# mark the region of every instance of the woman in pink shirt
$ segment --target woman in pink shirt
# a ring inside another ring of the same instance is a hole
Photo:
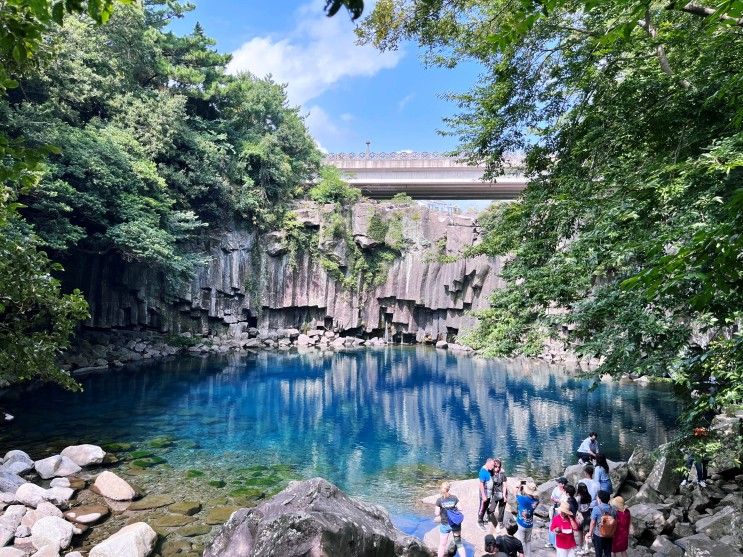
[[[611,503],[617,512],[616,517],[616,529],[612,541],[612,557],[627,557],[629,538],[631,527],[631,517],[629,509],[626,508],[624,500],[621,496],[616,496]]]
[[[554,516],[550,525],[550,531],[555,534],[556,548],[556,557],[576,557],[576,545],[574,533],[579,527],[570,509],[570,506],[566,500],[560,504],[558,512]]]

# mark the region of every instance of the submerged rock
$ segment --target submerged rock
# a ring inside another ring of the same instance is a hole
[[[241,509],[235,512],[204,552],[204,557],[254,557],[276,555],[287,557],[315,554],[320,555],[353,555],[357,557],[392,555],[411,557],[428,557],[433,554],[418,540],[395,529],[383,508],[350,498],[332,484],[320,478],[296,483],[254,509]]]
[[[115,474],[109,471],[103,471],[96,479],[92,488],[93,491],[103,496],[116,501],[127,501],[136,498],[136,492],[127,482]]]

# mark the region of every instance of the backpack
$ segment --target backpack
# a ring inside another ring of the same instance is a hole
[[[604,514],[602,510],[602,515],[599,521],[599,536],[602,538],[612,538],[616,530],[617,524],[616,520],[611,514],[605,513]]]
[[[460,527],[463,521],[464,517],[463,513],[454,507],[444,509],[446,513],[449,525],[452,527]]]

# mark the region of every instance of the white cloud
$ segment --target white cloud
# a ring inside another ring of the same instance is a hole
[[[341,122],[342,121],[348,123],[352,122],[355,118],[352,113],[344,113],[340,115]]]
[[[233,58],[228,67],[228,72],[233,74],[248,71],[259,77],[272,76],[275,81],[287,84],[287,91],[290,103],[302,105],[320,95],[345,78],[363,76],[372,76],[382,70],[395,67],[403,56],[403,52],[381,52],[370,46],[355,45],[356,37],[349,19],[340,13],[330,19],[323,14],[324,0],[314,0],[297,11],[298,22],[293,31],[285,36],[268,36],[256,37],[244,43],[233,54]]]
[[[398,111],[402,111],[409,102],[415,97],[415,93],[410,93],[399,101],[398,102]]]

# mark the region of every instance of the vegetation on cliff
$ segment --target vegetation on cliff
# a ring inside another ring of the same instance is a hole
[[[669,375],[686,395],[700,394],[688,415],[690,428],[710,409],[743,403],[743,210],[743,70],[743,1],[713,1],[707,7],[697,3],[613,0],[606,2],[552,0],[540,2],[386,0],[378,3],[363,25],[360,36],[382,48],[393,48],[404,38],[414,38],[431,49],[431,59],[447,65],[467,57],[479,61],[484,69],[479,84],[457,99],[463,113],[448,122],[461,137],[460,155],[487,163],[492,175],[499,171],[506,153],[523,152],[531,182],[520,201],[493,207],[484,221],[485,239],[474,253],[513,254],[503,273],[509,287],[494,293],[491,308],[482,314],[479,328],[471,333],[467,341],[489,355],[538,354],[546,337],[557,337],[581,355],[603,358],[599,373]]]
[[[177,36],[166,29],[169,22],[189,8],[177,1],[150,0],[143,6],[138,3],[91,2],[87,3],[61,2],[14,0],[3,12],[0,21],[3,95],[0,99],[0,148],[2,152],[2,252],[24,254],[5,263],[1,276],[0,334],[3,338],[1,358],[15,360],[18,365],[4,369],[8,380],[39,377],[67,379],[54,369],[54,354],[66,341],[76,321],[86,314],[81,295],[62,296],[49,259],[63,261],[76,252],[94,256],[106,253],[161,269],[168,279],[187,275],[201,259],[187,247],[195,232],[208,227],[217,229],[240,218],[262,229],[279,224],[290,201],[302,192],[300,186],[319,170],[320,155],[297,109],[288,106],[283,86],[249,75],[227,76],[225,69],[229,56],[218,53],[199,25],[188,36]],[[51,333],[44,344],[27,349],[45,353],[20,361],[12,355],[24,350],[16,323],[33,323],[34,331]],[[28,285],[44,279],[46,290],[29,289],[24,304],[4,296],[17,290],[24,276]],[[66,8],[72,12],[60,26]]]

